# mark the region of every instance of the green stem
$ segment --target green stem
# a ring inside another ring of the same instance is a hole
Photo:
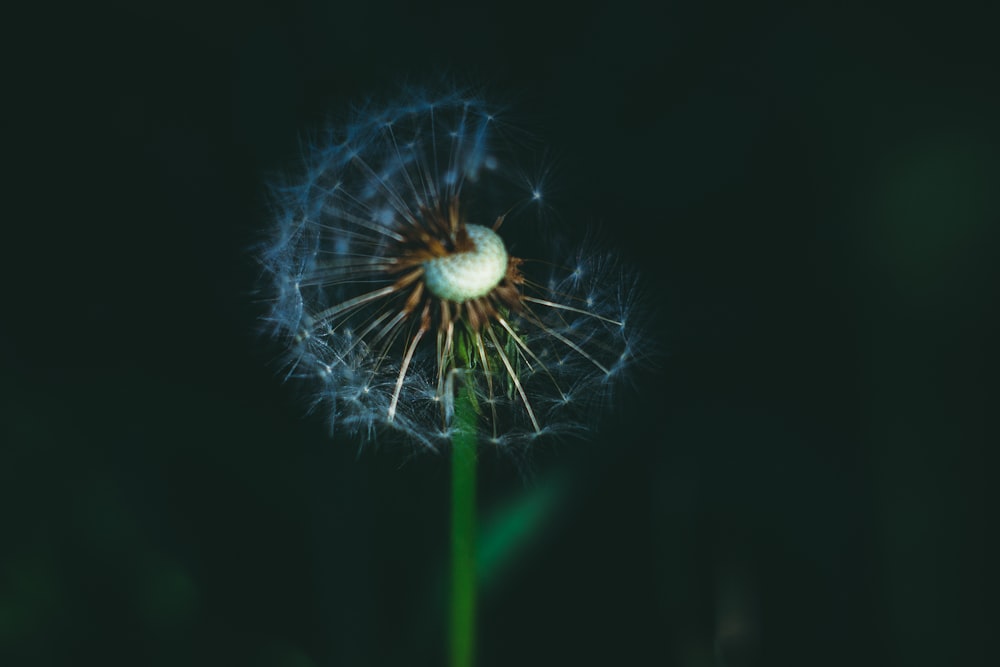
[[[454,420],[455,430],[452,440],[451,509],[451,566],[450,667],[471,667],[474,661],[475,639],[476,583],[475,541],[476,531],[476,475],[477,407],[474,396],[468,387],[463,386],[456,391]]]

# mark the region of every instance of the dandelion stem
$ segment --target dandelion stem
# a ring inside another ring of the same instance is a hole
[[[450,667],[472,667],[475,647],[476,575],[475,548],[476,524],[476,475],[477,407],[474,396],[469,387],[463,387],[456,391],[454,421],[455,430],[452,439],[451,509],[451,562]],[[456,342],[459,361],[468,369],[470,359],[469,343],[462,335]]]

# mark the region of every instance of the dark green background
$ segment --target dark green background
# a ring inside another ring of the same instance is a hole
[[[299,138],[363,97],[447,74],[488,88],[553,148],[556,208],[565,220],[601,225],[645,276],[654,355],[589,442],[543,446],[526,458],[484,453],[480,465],[485,558],[479,641],[480,665],[977,665],[995,653],[996,599],[987,589],[987,487],[998,462],[986,440],[995,407],[996,330],[992,327],[1000,168],[995,17],[956,4],[648,2],[454,4],[295,1],[255,4],[182,1],[8,10],[2,29],[4,165],[0,350],[0,663],[6,665],[437,665],[443,662],[448,460],[386,443],[360,452],[356,443],[326,437],[321,418],[305,418],[293,387],[281,385],[268,364],[275,351],[254,337],[253,265],[245,250],[268,224],[262,182],[295,163]]]

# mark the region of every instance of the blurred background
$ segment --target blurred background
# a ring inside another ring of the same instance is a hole
[[[322,418],[306,416],[295,390],[275,377],[274,349],[255,337],[254,264],[246,250],[269,224],[263,183],[297,163],[300,139],[361,99],[445,74],[486,86],[553,149],[556,210],[563,219],[602,225],[645,277],[656,360],[639,371],[590,441],[545,445],[522,457],[483,452],[481,465],[479,665],[978,665],[995,652],[996,600],[989,591],[987,487],[997,454],[986,446],[996,383],[995,273],[1000,167],[996,16],[952,4],[671,2],[487,3],[175,0],[7,10],[3,27],[5,180],[0,365],[0,665],[443,665],[449,471],[447,458],[385,443],[371,449],[327,435]]]

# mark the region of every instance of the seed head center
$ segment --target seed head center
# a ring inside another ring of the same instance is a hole
[[[468,236],[474,247],[468,251],[455,253],[423,262],[425,285],[430,292],[439,298],[460,303],[487,295],[499,284],[506,274],[508,265],[508,257],[503,241],[492,229],[479,225],[467,224],[466,229]]]

